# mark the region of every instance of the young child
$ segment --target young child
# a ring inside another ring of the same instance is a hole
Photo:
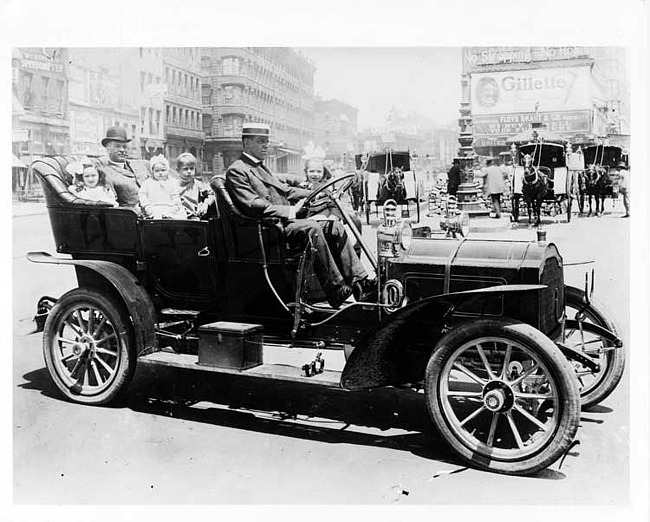
[[[178,190],[178,183],[173,179],[169,178],[169,161],[161,155],[153,157],[150,161],[151,177],[145,180],[140,189],[139,194],[139,202],[145,217],[156,219],[186,219],[186,215],[183,209]]]
[[[107,184],[105,179],[105,175],[103,171],[98,171],[91,163],[77,162],[72,162],[66,166],[66,171],[74,177],[75,183],[69,186],[69,191],[79,198],[94,201],[101,201],[109,203],[116,208],[118,204],[115,192],[112,187]]]
[[[201,181],[195,179],[196,167],[196,160],[195,156],[185,151],[176,158],[176,166],[179,177],[179,194],[184,208],[189,219],[198,219],[205,216],[208,210],[209,205],[214,202],[214,196],[209,188]]]

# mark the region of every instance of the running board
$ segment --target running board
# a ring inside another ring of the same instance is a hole
[[[204,365],[198,365],[198,355],[172,353],[159,351],[138,358],[138,363],[157,365],[225,374],[255,377],[319,385],[336,388],[341,388],[340,381],[342,372],[335,370],[324,370],[308,378],[300,367],[286,364],[264,364],[244,370],[230,369]]]

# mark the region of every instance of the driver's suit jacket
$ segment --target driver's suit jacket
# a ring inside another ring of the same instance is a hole
[[[291,186],[281,181],[275,176],[260,162],[256,164],[251,158],[242,154],[239,159],[232,163],[226,173],[226,187],[234,203],[243,214],[256,219],[272,217],[288,219],[292,203],[309,195],[310,191],[300,188]]]

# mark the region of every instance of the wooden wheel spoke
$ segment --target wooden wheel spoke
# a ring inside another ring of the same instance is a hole
[[[467,416],[464,420],[460,422],[460,426],[462,427],[463,426],[471,420],[478,416],[481,412],[486,410],[485,406],[483,404],[478,408],[474,411],[474,412]]]
[[[98,355],[96,355],[95,360],[96,361],[100,363],[107,372],[111,375],[115,372],[115,369],[110,366]]]
[[[539,369],[539,365],[540,364],[536,363],[535,364],[522,373],[520,376],[513,381],[509,383],[511,386],[515,386],[519,384],[525,379]]]
[[[80,326],[75,324],[73,324],[72,319],[72,315],[67,319],[63,321],[63,327],[65,328],[66,326],[75,332],[76,335],[80,337],[83,336],[83,332]]]
[[[99,353],[112,356],[112,357],[116,357],[118,356],[118,352],[116,351],[112,351],[102,347],[96,347],[96,353]]]
[[[542,400],[553,399],[553,396],[550,394],[537,393],[517,392],[515,390],[515,395],[517,399],[538,400]]]
[[[490,365],[486,355],[481,345],[481,344],[476,343],[476,348],[483,363],[488,375],[490,379],[495,379],[496,377],[493,372]]]
[[[87,323],[85,323],[81,314],[81,310],[80,309],[76,309],[73,313],[73,315],[76,315],[77,321],[81,329],[82,333],[88,333],[88,330]]]
[[[476,375],[470,370],[458,362],[454,362],[453,367],[466,375],[479,384],[483,386],[488,382],[481,378]]]
[[[506,413],[507,419],[516,442],[519,449],[524,449],[524,444],[517,428],[511,411]]]
[[[114,333],[113,333],[105,336],[98,340],[97,340],[95,344],[98,345],[103,344],[106,340],[117,338],[116,334]]]
[[[548,427],[538,419],[532,415],[526,410],[519,405],[515,403],[514,408],[522,415],[531,422],[537,426],[545,432],[548,432]]]
[[[506,352],[504,357],[504,361],[500,377],[502,380],[506,380],[507,376],[508,367],[510,363],[510,359],[512,354],[512,345],[508,344],[506,348]]]
[[[490,427],[487,441],[487,445],[489,446],[493,446],[494,438],[498,421],[500,414],[499,412],[494,412]]]
[[[75,344],[79,341],[70,339],[62,336],[58,336],[57,338],[57,342],[62,343],[60,342],[71,344]]]
[[[103,316],[100,322],[95,329],[92,334],[93,339],[94,337],[95,339],[102,330],[107,320],[106,316]]]
[[[61,357],[60,360],[63,363],[65,363],[71,360],[79,357],[80,356],[72,352],[66,355]]]
[[[93,371],[94,377],[95,375],[96,382],[98,386],[102,385],[105,381],[102,378],[95,362],[96,361],[91,361],[90,365]]]
[[[452,390],[448,390],[447,393],[448,396],[457,397],[467,397],[482,398],[482,391],[470,391]]]

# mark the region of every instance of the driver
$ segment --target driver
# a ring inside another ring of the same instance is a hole
[[[263,163],[268,151],[270,129],[268,125],[253,123],[243,124],[242,134],[243,152],[239,159],[232,163],[226,173],[226,187],[234,203],[243,214],[257,219],[270,217],[282,219],[286,223],[285,232],[288,242],[303,247],[311,239],[315,253],[314,270],[331,307],[337,308],[352,295],[354,287],[356,300],[367,301],[371,292],[376,288],[376,281],[370,280],[361,262],[356,255],[351,242],[340,221],[332,222],[329,245],[324,232],[319,223],[310,219],[304,219],[308,210],[303,208],[303,198],[311,194],[307,190],[290,186],[280,181]]]

